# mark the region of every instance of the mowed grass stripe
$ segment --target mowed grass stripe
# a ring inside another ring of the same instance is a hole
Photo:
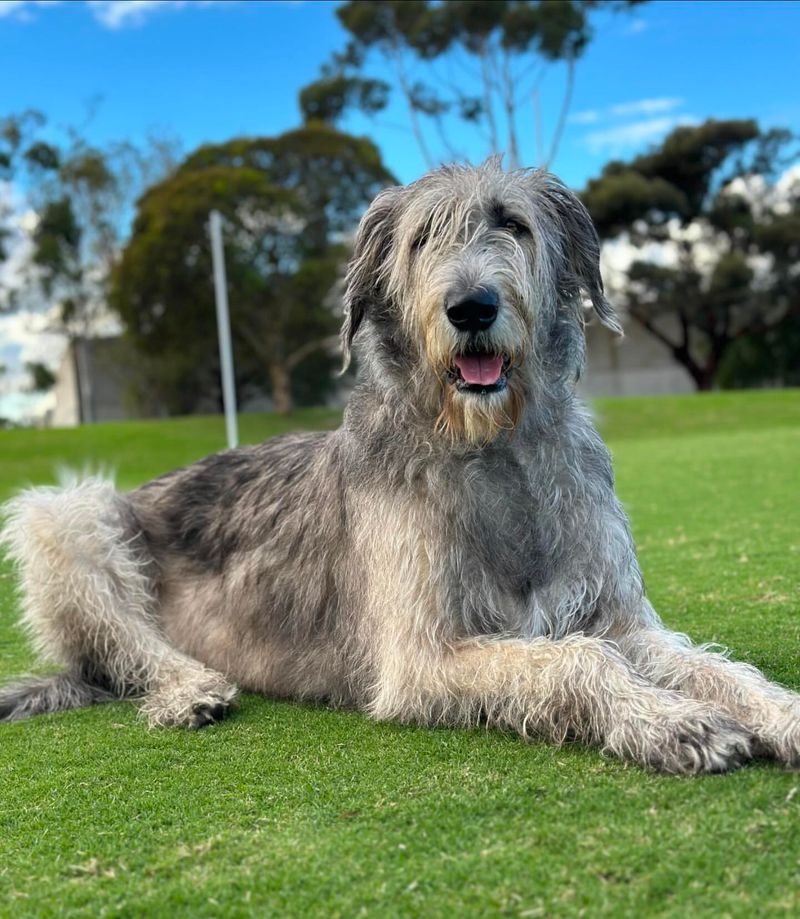
[[[688,780],[649,775],[580,748],[555,749],[484,731],[447,731],[372,724],[359,714],[246,696],[233,720],[203,732],[147,731],[130,705],[116,704],[0,727],[0,914],[18,916],[469,915],[783,915],[800,909],[800,776],[760,763],[732,775]],[[798,595],[800,583],[799,394],[788,392],[602,401],[596,408],[615,457],[619,491],[630,513],[651,597],[670,625],[701,639],[721,641],[777,678],[800,689]],[[0,433],[0,493],[5,497],[26,481],[52,481],[54,464],[114,466],[125,488],[221,447],[225,435],[221,419],[191,419],[101,426],[80,431]],[[0,673],[7,678],[33,664],[17,628],[9,567],[0,566]],[[243,418],[243,440],[253,441],[292,428],[336,425],[337,413],[314,410],[281,422],[267,415]]]

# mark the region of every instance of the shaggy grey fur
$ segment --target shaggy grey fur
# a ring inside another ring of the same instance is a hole
[[[40,651],[72,674],[15,686],[0,695],[0,719],[124,696],[138,697],[151,724],[201,725],[224,715],[238,686],[274,696],[321,699],[389,718],[432,724],[471,725],[481,721],[553,741],[581,740],[642,765],[672,772],[720,771],[736,767],[758,750],[789,764],[800,760],[800,697],[769,682],[752,667],[732,663],[664,629],[645,596],[626,517],[615,495],[609,455],[574,391],[584,361],[583,298],[589,299],[601,323],[619,328],[601,287],[598,239],[584,207],[555,177],[539,171],[505,172],[494,160],[477,169],[449,167],[380,194],[361,222],[347,279],[343,348],[359,354],[359,380],[339,431],[283,436],[259,446],[221,453],[122,495],[98,478],[25,493],[9,504],[5,538],[23,580],[25,620]],[[447,317],[449,308],[478,297],[499,304],[490,326],[466,332]],[[463,362],[477,352],[497,370],[485,386],[460,377]]]

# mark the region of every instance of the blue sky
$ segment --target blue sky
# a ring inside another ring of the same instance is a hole
[[[138,142],[151,131],[177,139],[185,153],[205,141],[222,141],[237,135],[276,134],[299,124],[298,93],[346,38],[334,15],[336,3],[323,0],[222,0],[172,0],[118,0],[39,2],[0,0],[0,116],[30,108],[41,110],[55,126],[77,126],[95,143],[126,139]],[[603,14],[596,19],[597,35],[579,64],[570,118],[553,169],[574,187],[581,187],[612,157],[628,158],[661,138],[676,124],[719,118],[755,117],[765,126],[785,125],[800,134],[800,99],[797,63],[800,58],[800,3],[762,0],[700,2],[655,0],[623,15]],[[10,370],[0,382],[0,414],[18,415],[32,407],[32,397],[22,394],[24,360],[55,362],[64,343],[44,333],[41,315],[0,316],[0,359]],[[423,173],[425,164],[406,125],[403,109],[397,104],[374,121],[353,113],[341,127],[374,137],[387,165],[403,183]],[[565,83],[564,65],[549,70],[541,87],[541,115],[546,135],[556,122]],[[537,165],[532,104],[524,103],[519,121],[523,163]],[[454,130],[452,144],[476,160],[488,152],[473,130]],[[372,63],[370,73],[387,75]]]
[[[92,98],[102,99],[86,131],[93,140],[139,139],[151,128],[177,136],[186,150],[206,140],[222,140],[238,134],[272,134],[298,124],[297,90],[316,76],[320,65],[345,39],[334,14],[335,2],[270,2],[85,2],[33,3],[0,0],[0,114],[33,106],[60,124],[82,124]],[[800,57],[800,4],[791,2],[650,2],[625,15],[602,15],[595,40],[579,64],[571,119],[553,168],[571,184],[579,187],[612,156],[628,156],[658,139],[675,123],[710,117],[756,117],[765,125],[783,124],[800,131],[797,61]],[[391,111],[374,123],[354,114],[343,127],[375,137],[388,165],[403,182],[423,172],[424,164],[400,112]],[[564,82],[563,70],[550,70],[541,89],[544,129],[554,125]],[[535,164],[532,106],[520,120],[525,163]],[[465,133],[455,137],[456,145],[478,159],[485,152],[481,143]]]

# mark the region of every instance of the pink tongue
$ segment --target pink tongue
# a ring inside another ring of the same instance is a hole
[[[455,364],[459,369],[465,382],[471,384],[494,385],[499,379],[502,372],[502,356],[476,355],[465,355],[455,358]]]

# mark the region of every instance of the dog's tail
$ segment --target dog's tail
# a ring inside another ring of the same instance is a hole
[[[87,680],[82,673],[70,671],[66,671],[49,676],[35,677],[25,677],[0,689],[0,721],[18,721],[42,714],[46,714],[88,706],[120,698],[119,694]]]
[[[19,495],[1,508],[5,523],[0,531],[0,544],[11,562],[15,562],[20,576],[22,621],[42,659],[61,667],[61,672],[49,677],[28,677],[0,690],[0,720],[18,720],[42,713],[54,712],[130,696],[144,687],[147,677],[147,652],[159,639],[146,620],[152,599],[144,554],[128,502],[108,480],[92,477],[55,487],[34,488]]]

